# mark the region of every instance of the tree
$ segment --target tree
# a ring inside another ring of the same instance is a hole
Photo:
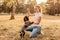
[[[48,4],[47,7],[47,13],[51,15],[60,14],[60,0],[48,0],[47,3]]]
[[[36,5],[37,4],[36,0],[28,0],[28,4]]]
[[[46,10],[47,6],[46,8],[46,3],[43,2],[41,3],[40,4],[42,11],[43,14],[46,14]]]
[[[47,9],[46,9],[48,14],[51,15],[55,15],[55,7],[54,0],[48,0],[47,2],[48,6],[47,4]]]
[[[15,13],[16,7],[18,4],[18,0],[14,0],[13,5],[13,12],[11,14],[10,20],[15,19],[14,15]]]

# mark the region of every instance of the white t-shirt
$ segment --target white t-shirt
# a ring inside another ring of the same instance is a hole
[[[42,13],[38,12],[40,13],[35,13],[34,20],[34,22],[36,22],[39,16],[40,17],[41,16],[42,18]],[[40,24],[36,25],[38,26],[41,26],[41,21]]]

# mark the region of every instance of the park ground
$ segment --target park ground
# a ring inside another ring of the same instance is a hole
[[[20,15],[15,15],[15,19],[13,20],[8,20],[10,19],[10,15],[0,15],[0,40],[60,40],[60,16],[53,16],[47,15],[43,15],[42,22],[42,34],[38,36],[35,38],[30,39],[29,37],[30,33],[31,32],[26,32],[26,34],[24,38],[20,38],[19,33],[22,26],[24,24],[23,19],[23,17],[26,15],[20,14],[22,15],[18,14]],[[33,15],[31,18],[30,16],[30,20],[33,20]]]

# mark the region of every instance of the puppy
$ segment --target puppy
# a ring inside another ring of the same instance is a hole
[[[21,30],[20,35],[21,39],[23,36],[24,38],[25,32],[24,30],[29,26],[35,22],[31,22],[30,23],[29,18],[30,17],[26,16],[24,18],[24,24]]]
[[[31,22],[30,23],[29,18],[30,17],[26,16],[25,15],[24,20],[25,25],[23,26],[27,27],[34,23],[35,22]]]

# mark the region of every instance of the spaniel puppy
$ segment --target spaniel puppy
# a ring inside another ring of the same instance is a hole
[[[25,32],[24,30],[29,26],[33,24],[35,22],[31,22],[30,23],[29,18],[30,17],[26,16],[24,18],[24,24],[21,30],[20,35],[21,39],[23,36],[24,38]]]

